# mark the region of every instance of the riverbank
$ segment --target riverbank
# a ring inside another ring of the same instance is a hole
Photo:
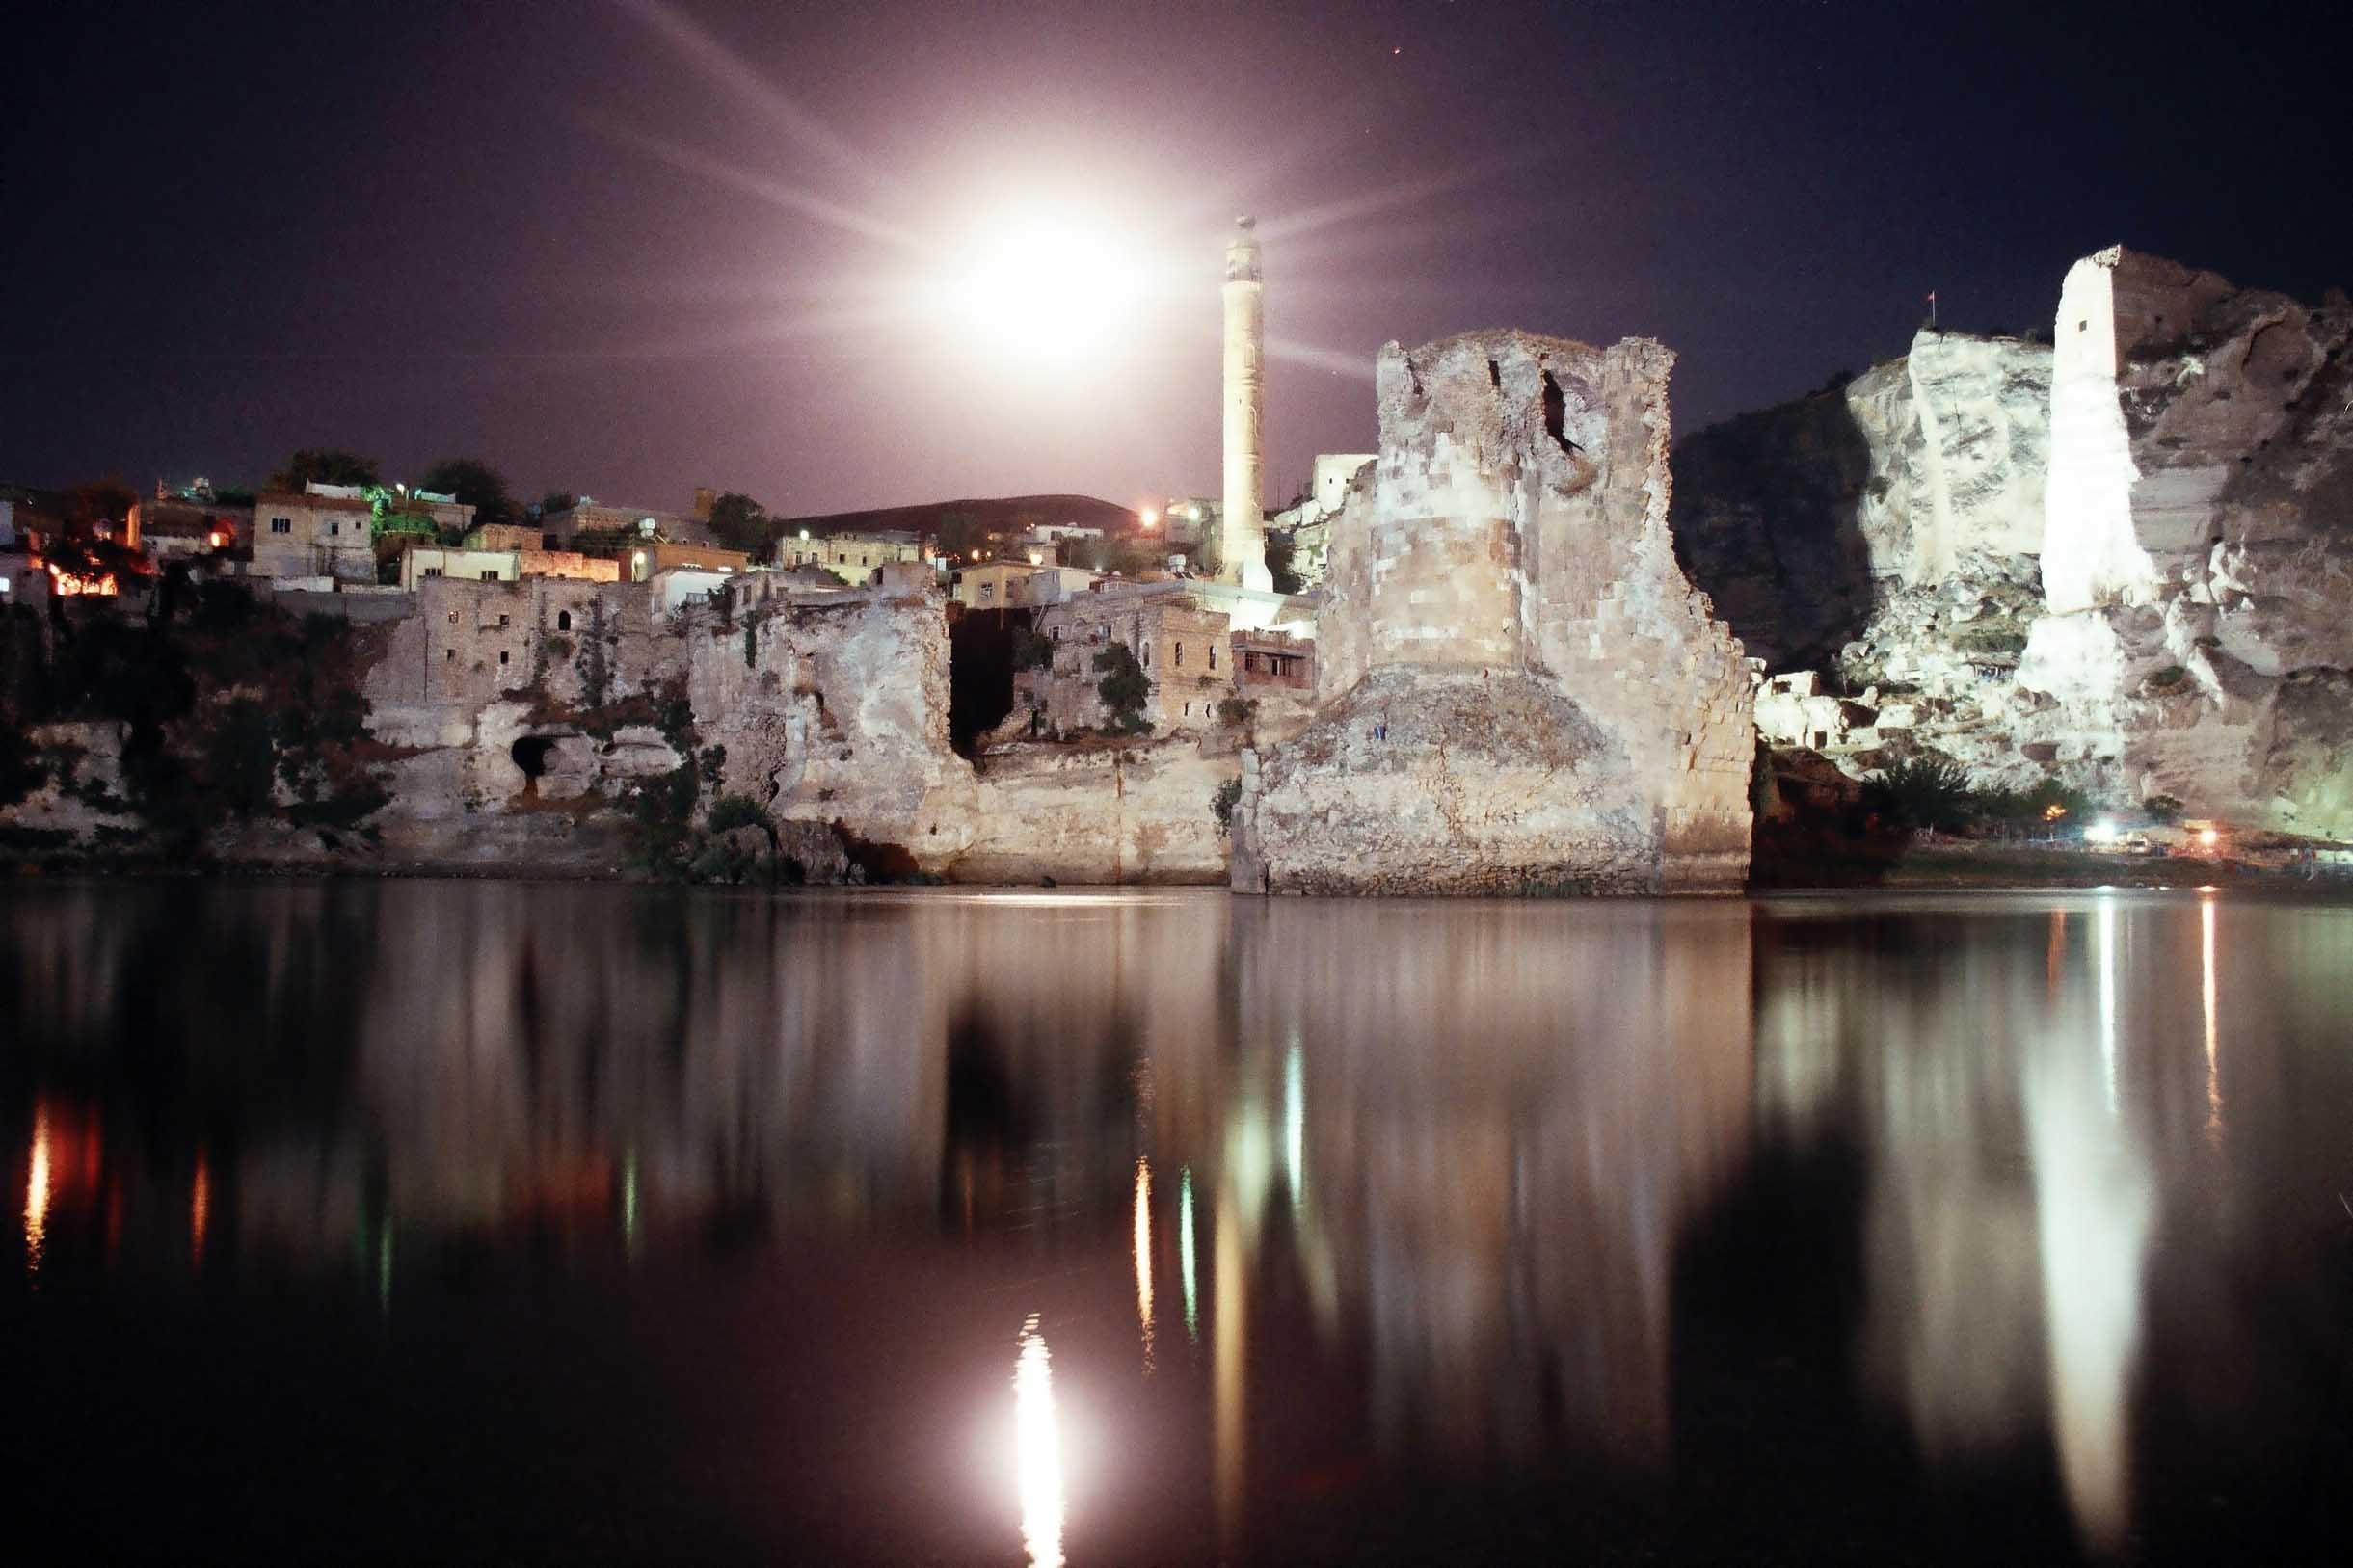
[[[2353,904],[2353,878],[2324,875],[2310,880],[2283,870],[2226,860],[1941,844],[1881,858],[1824,856],[1809,874],[1784,859],[1766,875],[1752,875],[1744,891],[1749,896],[1816,892],[2141,889],[2208,889]],[[1208,886],[1186,878],[1135,878],[1112,884],[1048,876],[969,882],[925,875],[845,882],[740,881],[665,884],[630,866],[486,864],[478,862],[249,862],[167,863],[151,859],[95,856],[41,856],[0,859],[0,878],[34,881],[93,878],[131,881],[428,881],[695,886],[744,890],[842,892],[856,888],[953,887],[969,890],[1050,888],[1110,890]]]

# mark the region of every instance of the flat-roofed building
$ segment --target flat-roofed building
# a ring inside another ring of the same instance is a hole
[[[651,541],[626,545],[617,552],[623,580],[645,582],[665,571],[683,570],[728,573],[743,571],[750,569],[750,558],[744,552],[705,545]]]
[[[413,543],[401,552],[399,581],[404,590],[414,591],[419,581],[441,577],[493,582],[511,582],[533,577],[554,577],[595,582],[619,582],[622,570],[618,561],[569,551],[473,548]]]
[[[806,565],[821,567],[854,586],[874,582],[879,569],[894,562],[919,562],[928,559],[922,539],[911,532],[872,531],[808,538],[792,535],[779,541],[775,564],[788,570]]]
[[[373,584],[377,579],[373,544],[373,507],[363,496],[331,493],[265,492],[256,496],[252,543],[254,575],[278,578],[331,579],[338,583]]]

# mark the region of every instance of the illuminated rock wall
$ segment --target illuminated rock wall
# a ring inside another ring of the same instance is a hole
[[[2062,286],[2049,351],[2013,340],[1920,336],[1909,359],[1879,368],[1845,389],[1702,432],[1678,452],[1678,547],[1740,629],[1755,621],[1777,667],[1828,670],[1866,709],[1829,756],[1858,777],[1883,763],[1895,733],[1964,765],[1980,785],[2024,787],[2053,774],[2119,807],[2165,795],[2203,814],[2330,837],[2353,837],[2353,783],[2341,743],[2353,729],[2353,306],[2338,294],[2318,308],[2115,247],[2075,263]],[[1786,568],[1841,561],[1830,547],[1807,556],[1778,542],[1808,535],[1845,541],[1869,573],[1858,629],[1834,652],[1819,633],[1852,609],[1853,581]],[[1862,440],[1864,482],[1853,449],[1824,437],[1835,417]],[[2037,358],[2048,393],[2036,404]]]
[[[902,850],[910,868],[936,873],[972,841],[976,794],[973,769],[949,747],[949,650],[942,598],[935,592],[807,596],[782,591],[755,598],[746,591],[725,620],[703,609],[683,621],[690,653],[686,682],[703,746],[724,746],[723,789],[762,803],[780,820],[835,825],[861,840]]]
[[[945,868],[949,881],[1030,885],[1049,877],[1062,884],[1224,884],[1229,857],[1211,807],[1217,790],[1238,775],[1234,754],[1209,755],[1192,736],[1178,735],[1132,742],[1011,747],[989,756],[979,778],[970,844]]]
[[[1666,382],[1673,356],[1652,340],[1628,339],[1607,350],[1514,331],[1449,338],[1409,353],[1391,343],[1378,361],[1381,449],[1335,522],[1319,636],[1318,717],[1297,739],[1245,759],[1235,838],[1234,886],[1254,890],[1469,892],[1546,889],[1622,891],[1735,888],[1746,875],[1751,686],[1737,644],[1683,577],[1669,540]]]
[[[1749,413],[1685,437],[1675,447],[1672,524],[1678,560],[1749,651],[1776,670],[1825,667],[1851,641],[1870,636],[1876,616],[1899,594],[1939,591],[1956,576],[2032,575],[2044,530],[2044,485],[2049,447],[2050,349],[2023,339],[1921,331],[1906,355],[1788,404]]]
[[[731,603],[654,616],[644,585],[427,583],[416,616],[396,625],[368,682],[375,734],[403,753],[388,765],[393,801],[377,818],[389,858],[606,873],[623,864],[628,797],[686,760],[658,722],[667,704],[683,697],[692,714],[692,744],[719,772],[703,783],[705,803],[722,793],[748,796],[781,822],[817,824],[882,850],[900,870],[936,871],[971,841],[974,775],[948,743],[948,637],[936,594],[798,594],[743,577]],[[320,848],[289,843],[280,854],[319,855]],[[608,729],[598,713],[623,713]]]

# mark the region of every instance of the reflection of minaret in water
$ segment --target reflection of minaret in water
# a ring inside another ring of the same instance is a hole
[[[1262,260],[1252,217],[1241,216],[1227,245],[1223,289],[1223,580],[1252,589],[1271,590],[1271,579],[1265,561],[1263,425],[1264,417],[1264,289]]]

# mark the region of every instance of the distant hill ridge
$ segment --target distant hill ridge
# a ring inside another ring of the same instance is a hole
[[[1071,494],[1041,494],[1010,497],[951,499],[912,505],[783,518],[788,530],[808,529],[814,533],[855,531],[896,531],[930,535],[937,531],[941,515],[962,513],[987,531],[1009,531],[1019,517],[1031,516],[1040,523],[1091,527],[1121,535],[1135,531],[1138,523],[1135,510],[1094,497]]]

